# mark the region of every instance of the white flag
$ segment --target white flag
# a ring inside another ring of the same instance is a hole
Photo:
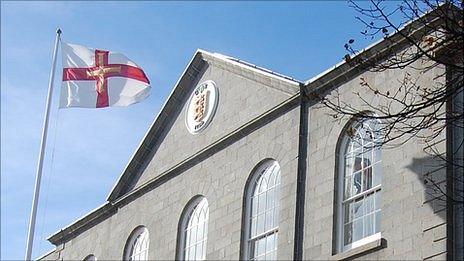
[[[127,106],[139,102],[149,96],[150,82],[142,69],[124,55],[103,50],[93,49],[78,45],[62,43],[63,67],[63,79],[61,91],[60,108],[74,107],[99,108],[113,106]]]

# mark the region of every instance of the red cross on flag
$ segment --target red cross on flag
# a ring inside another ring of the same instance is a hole
[[[122,54],[108,51],[89,48],[74,44],[62,43],[63,67],[63,78],[60,101],[60,108],[74,107],[99,108],[113,106],[127,106],[139,102],[149,96],[150,83],[143,70],[128,58]]]

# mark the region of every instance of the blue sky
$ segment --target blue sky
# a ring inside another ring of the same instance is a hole
[[[361,38],[362,25],[354,19],[356,14],[345,1],[322,2],[7,2],[1,1],[1,259],[23,259],[24,254],[40,141],[55,30],[61,26],[63,41],[124,53],[145,70],[152,83],[152,95],[141,103],[125,108],[57,110],[62,62],[58,60],[47,148],[37,222],[33,258],[54,248],[45,238],[104,203],[108,194],[194,53],[199,48],[232,56],[304,81],[341,61],[345,53],[343,46],[348,39],[355,38],[358,46],[363,47],[373,41]]]

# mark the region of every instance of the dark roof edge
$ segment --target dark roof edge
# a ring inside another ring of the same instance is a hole
[[[311,78],[304,83],[306,89],[306,93],[310,93],[321,89],[328,86],[334,87],[342,82],[345,82],[349,75],[361,72],[366,70],[366,65],[384,58],[393,50],[397,51],[409,45],[409,46],[413,45],[402,35],[406,35],[410,36],[425,32],[430,32],[431,30],[430,24],[442,22],[439,12],[446,11],[446,8],[450,8],[451,11],[463,11],[453,5],[442,4],[435,9],[431,10],[415,20],[409,22],[403,26],[396,32],[390,36],[385,37],[373,43],[358,53],[349,57],[348,61],[364,60],[362,62],[352,65],[345,59],[334,66]]]
[[[101,220],[112,214],[118,210],[114,205],[107,201],[106,203],[93,210],[89,213],[78,219],[67,226],[65,228],[58,231],[48,238],[47,240],[56,246],[63,243],[69,238],[75,237],[77,235],[85,231],[86,227],[93,222],[97,223]]]

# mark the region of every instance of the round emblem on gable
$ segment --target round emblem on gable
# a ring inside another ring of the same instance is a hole
[[[196,86],[189,100],[186,115],[186,126],[190,133],[195,134],[199,133],[207,127],[211,121],[216,109],[218,101],[218,92],[214,81],[208,80]]]

